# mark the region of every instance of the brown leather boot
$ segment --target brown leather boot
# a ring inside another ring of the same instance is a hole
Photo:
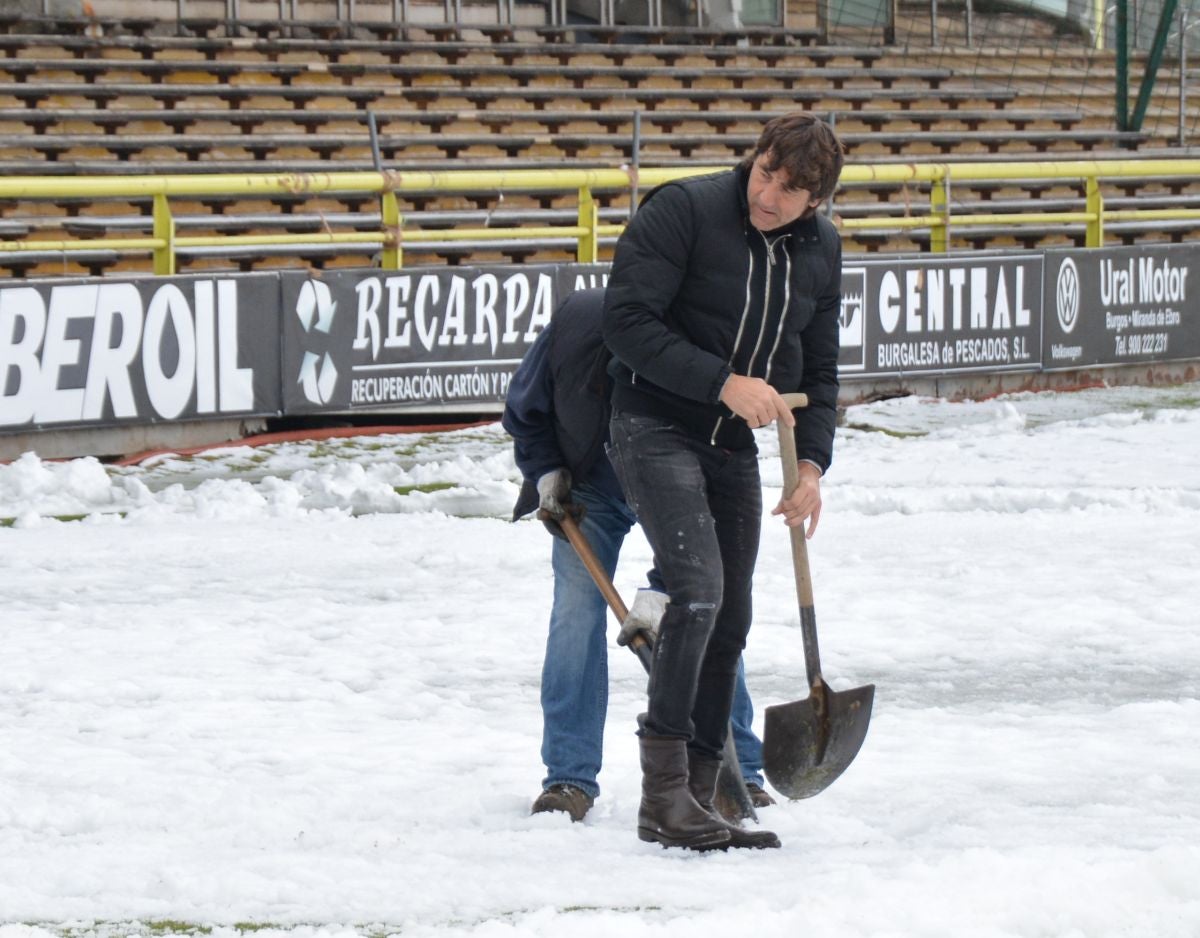
[[[759,849],[778,848],[782,845],[776,834],[770,831],[752,831],[742,828],[739,824],[728,821],[715,809],[713,803],[717,782],[717,777],[721,764],[720,760],[702,757],[688,750],[689,788],[697,803],[715,819],[725,825],[730,834],[729,847]]]
[[[688,787],[686,740],[671,738],[644,736],[639,739],[643,777],[641,802],[638,819],[638,835],[640,840],[659,843],[665,847],[682,847],[695,850],[708,850],[729,846],[731,835],[725,823],[710,814],[695,801]]]

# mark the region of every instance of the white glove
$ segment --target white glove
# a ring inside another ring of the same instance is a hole
[[[639,588],[634,601],[623,623],[617,639],[618,644],[622,646],[628,645],[639,632],[652,642],[656,640],[658,628],[669,601],[669,596],[665,593],[649,588]]]
[[[571,488],[571,473],[565,468],[559,468],[544,474],[538,478],[537,489],[539,496],[539,508],[555,519],[560,518],[565,512]]]

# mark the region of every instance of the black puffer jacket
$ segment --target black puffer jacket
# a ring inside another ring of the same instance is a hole
[[[841,241],[831,221],[818,214],[766,235],[748,223],[747,174],[742,169],[672,182],[651,190],[618,244],[605,298],[604,339],[614,353],[614,408],[623,412],[670,417],[698,436],[726,449],[754,447],[753,432],[717,399],[730,373],[764,378],[781,393],[801,391],[809,396],[810,407],[797,413],[797,455],[826,469],[831,462],[836,416],[841,270]]]

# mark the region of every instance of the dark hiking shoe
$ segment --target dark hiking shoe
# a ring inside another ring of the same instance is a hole
[[[771,806],[776,804],[775,799],[760,786],[756,783],[747,781],[746,786],[752,804],[756,809]]]
[[[581,821],[594,803],[594,798],[574,785],[559,783],[551,786],[543,791],[533,803],[531,814],[554,812],[563,812],[568,814],[573,822]]]

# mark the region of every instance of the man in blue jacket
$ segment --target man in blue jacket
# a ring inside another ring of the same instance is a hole
[[[525,480],[514,511],[514,521],[541,506],[552,516],[584,507],[581,529],[610,577],[614,574],[623,540],[636,520],[625,499],[604,449],[610,412],[611,379],[606,370],[611,357],[600,336],[604,290],[579,291],[566,298],[524,358],[511,383],[501,423],[514,439],[514,455]],[[544,723],[542,757],[548,772],[532,812],[561,811],[580,821],[597,798],[608,689],[605,601],[577,555],[559,530],[552,546],[554,595],[542,675],[541,696]],[[751,732],[752,705],[739,667],[738,704],[732,715],[735,743],[751,799],[757,808],[773,802],[762,788],[761,741]],[[639,591],[617,641],[625,645],[639,629],[653,633],[667,601],[665,594],[652,588]]]
[[[667,846],[706,849],[723,844],[722,828],[708,811],[722,752],[740,657],[751,621],[751,586],[763,514],[754,430],[777,420],[794,429],[801,477],[796,491],[773,508],[791,527],[809,522],[806,535],[814,534],[821,509],[820,478],[830,464],[836,420],[841,244],[835,226],[815,210],[834,192],[843,162],[841,145],[828,125],[803,112],[768,121],[752,154],[731,171],[669,182],[649,192],[617,244],[605,300],[604,337],[615,358],[611,459],[651,546],[670,598],[655,645],[646,712],[638,719],[643,785],[638,837]],[[794,418],[780,394],[806,392],[810,404]]]

